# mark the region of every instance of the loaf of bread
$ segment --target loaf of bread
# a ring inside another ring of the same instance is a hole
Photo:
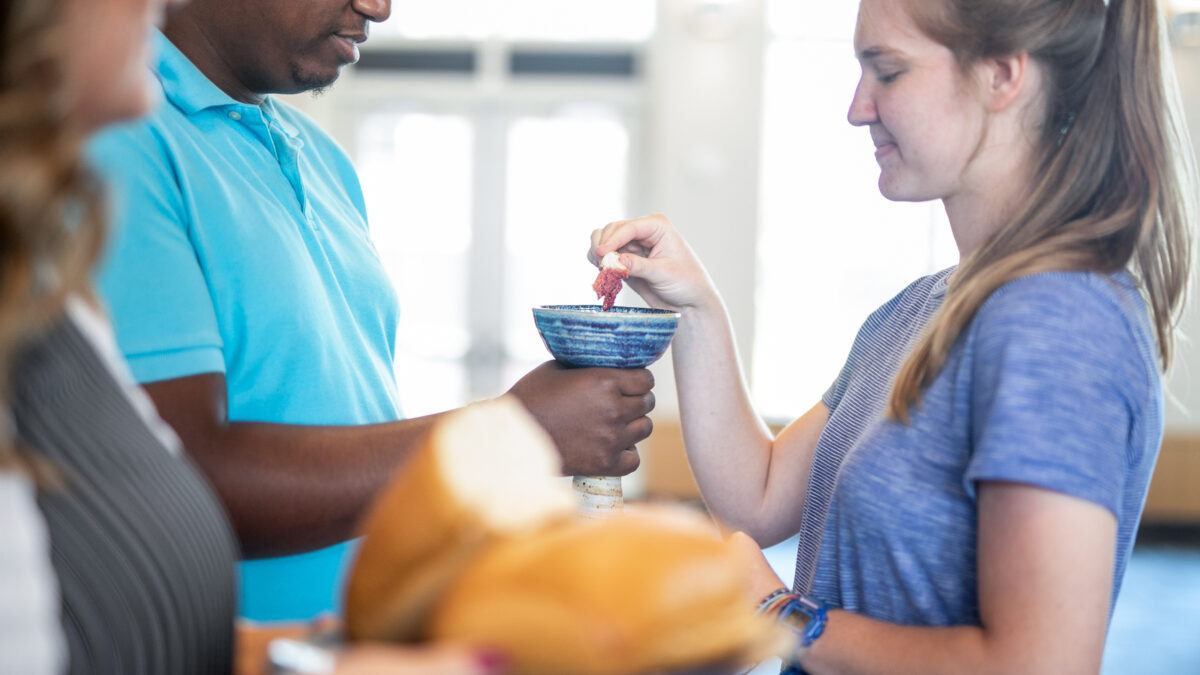
[[[748,596],[749,565],[703,521],[667,509],[640,513],[627,513],[599,521],[578,519],[495,541],[472,563],[435,606],[428,633],[434,641],[487,646],[501,650],[513,659],[513,672],[531,675],[624,675],[678,671],[694,672],[715,664],[731,666],[751,663],[781,650],[787,638],[775,623],[757,615]]]
[[[568,483],[560,475],[561,460],[550,438],[518,401],[508,397],[458,410],[439,421],[382,494],[362,527],[364,536],[352,569],[346,595],[346,628],[352,640],[414,641],[421,637],[423,622],[439,595],[454,581],[485,545],[498,536],[519,534],[573,514],[575,501]]]
[[[549,437],[516,400],[502,399],[455,412],[439,421],[381,496],[365,523],[364,537],[352,570],[346,596],[346,626],[350,640],[447,642],[501,650],[512,659],[512,672],[536,675],[628,675],[677,671],[704,672],[706,667],[746,664],[781,648],[782,628],[755,614],[747,589],[751,567],[737,551],[719,538],[709,521],[684,509],[666,508],[629,512],[598,521],[576,517],[574,494],[559,473],[559,457]]]

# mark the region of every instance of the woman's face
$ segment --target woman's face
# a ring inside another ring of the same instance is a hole
[[[868,127],[876,149],[876,158],[881,170],[878,188],[886,198],[896,201],[924,201],[949,198],[963,188],[962,182],[984,137],[986,117],[984,104],[971,95],[972,86],[949,49],[924,36],[898,0],[861,0],[854,46],[863,70],[848,116],[851,125]]]
[[[167,5],[181,4],[176,0],[65,0],[66,12],[63,37],[67,46],[67,83],[74,122],[82,129],[92,131],[111,123],[145,114],[157,103],[149,67],[149,41],[152,29],[162,23]]]

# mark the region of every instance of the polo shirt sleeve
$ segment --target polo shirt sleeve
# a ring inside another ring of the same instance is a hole
[[[145,383],[225,370],[222,340],[204,272],[191,241],[191,229],[184,197],[168,145],[147,121],[104,132],[88,147],[91,162],[109,186],[112,229],[109,244],[98,272],[97,285],[109,309],[119,345],[136,380]]]
[[[1081,274],[1039,275],[1013,282],[994,293],[976,317],[977,328],[971,390],[973,452],[964,478],[967,494],[974,498],[977,483],[985,481],[1011,482],[1035,486],[1090,501],[1120,516],[1126,478],[1132,465],[1141,460],[1132,439],[1144,406],[1151,380],[1138,343],[1115,297],[1100,287],[1100,283]]]

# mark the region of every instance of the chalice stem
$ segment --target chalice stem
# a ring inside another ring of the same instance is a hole
[[[573,481],[573,486],[579,498],[579,507],[581,515],[592,518],[603,518],[613,513],[622,511],[623,505],[623,494],[622,481],[620,477],[574,476]]]

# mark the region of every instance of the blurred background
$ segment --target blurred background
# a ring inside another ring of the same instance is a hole
[[[870,312],[918,276],[954,265],[958,256],[939,204],[893,204],[879,197],[871,139],[844,119],[859,73],[851,45],[857,2],[776,0],[393,0],[392,20],[375,28],[358,64],[324,94],[289,98],[335,136],[359,168],[377,248],[400,294],[402,311],[398,380],[406,414],[416,416],[496,394],[548,357],[533,326],[529,308],[537,304],[591,302],[594,268],[584,259],[591,231],[615,219],[656,211],[669,214],[703,259],[728,304],[758,409],[777,425],[810,408],[837,375],[859,325]],[[1170,378],[1167,436],[1144,519],[1143,533],[1112,626],[1104,673],[1200,673],[1200,343],[1186,341]],[[643,448],[643,468],[626,482],[627,494],[695,500],[695,488],[683,454],[670,361],[657,364],[656,434]],[[1170,33],[1190,127],[1200,134],[1200,1],[1170,3]],[[785,579],[790,578],[795,541],[768,551]],[[1200,306],[1193,302],[1184,320],[1184,333],[1200,337]],[[639,304],[627,291],[622,304]]]

